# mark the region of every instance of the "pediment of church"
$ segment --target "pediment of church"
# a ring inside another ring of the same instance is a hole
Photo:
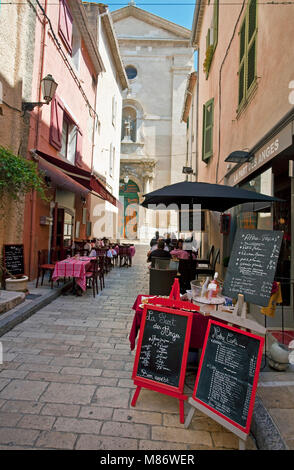
[[[118,39],[123,38],[162,40],[189,40],[191,32],[189,30],[150,13],[133,6],[129,6],[113,12],[111,13],[115,29]]]

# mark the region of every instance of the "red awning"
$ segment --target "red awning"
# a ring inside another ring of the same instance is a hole
[[[38,168],[44,172],[46,176],[50,178],[52,185],[61,188],[66,189],[70,191],[84,196],[85,198],[90,191],[82,185],[70,177],[54,165],[50,163],[41,157],[39,157],[38,164]]]
[[[82,168],[72,165],[72,164],[61,159],[44,153],[38,150],[34,152],[48,162],[58,167],[62,170],[63,175],[66,175],[73,179],[89,191],[94,193],[103,199],[109,202],[116,207],[119,207],[120,203],[105,187],[91,172],[90,169]]]

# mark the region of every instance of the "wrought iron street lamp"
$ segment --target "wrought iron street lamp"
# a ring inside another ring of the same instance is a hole
[[[41,85],[42,93],[44,101],[42,102],[23,102],[22,105],[22,109],[24,113],[27,111],[32,111],[36,106],[40,107],[44,104],[49,104],[51,101],[56,91],[58,85],[56,81],[54,79],[51,74],[49,74],[41,80]]]

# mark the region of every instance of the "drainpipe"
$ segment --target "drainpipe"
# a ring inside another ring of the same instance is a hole
[[[293,246],[294,242],[294,161],[290,159],[289,164],[289,175],[291,182],[291,207],[290,205],[291,213],[291,248],[290,269],[290,300],[293,311],[294,301],[294,250]]]
[[[30,252],[29,261],[29,277],[31,278],[33,270],[34,261],[35,243],[35,228],[36,206],[36,192],[37,191],[33,190],[31,198],[31,217],[30,240],[30,245],[29,254]],[[47,22],[44,14],[43,22],[42,39],[40,55],[40,61],[39,78],[38,82],[39,86],[38,95],[38,101],[41,102],[41,80],[43,75],[44,65],[45,46],[46,30],[46,24]],[[39,137],[40,117],[40,108],[38,107],[37,113],[36,126],[35,137],[34,148],[38,148]],[[44,9],[46,15],[47,12],[47,0],[45,0],[45,4]]]

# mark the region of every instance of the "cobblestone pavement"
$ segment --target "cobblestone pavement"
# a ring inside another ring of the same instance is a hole
[[[148,293],[148,276],[146,262],[147,246],[138,246],[132,268],[114,268],[106,278],[106,288],[94,299],[90,288],[84,297],[62,296],[1,337],[4,354],[4,363],[0,368],[0,449],[48,448],[53,449],[104,449],[108,450],[159,449],[165,450],[236,449],[238,445],[237,437],[196,410],[189,430],[179,423],[178,403],[176,399],[152,391],[142,390],[135,408],[131,407],[130,403],[135,389],[131,377],[135,352],[131,352],[128,337],[133,317],[132,304],[139,293]],[[254,449],[253,441],[249,439],[246,447]],[[196,377],[189,376],[192,388]],[[187,395],[192,396],[191,388],[186,389]],[[185,404],[185,414],[189,410]]]

